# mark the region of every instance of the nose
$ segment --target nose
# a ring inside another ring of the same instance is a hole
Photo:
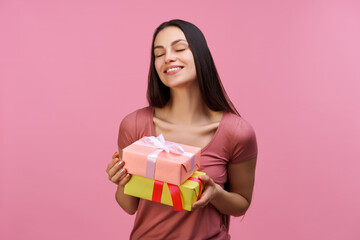
[[[167,51],[165,55],[165,63],[168,63],[176,61],[176,55],[171,51]]]

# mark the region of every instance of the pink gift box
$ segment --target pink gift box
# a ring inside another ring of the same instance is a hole
[[[125,163],[125,167],[129,173],[177,185],[181,185],[185,181],[200,167],[200,160],[201,148],[187,145],[164,141],[162,135],[158,137],[144,137],[134,143],[123,149],[123,153],[122,158]],[[153,141],[157,143],[162,141],[165,147],[154,147]],[[166,152],[170,149],[179,154],[171,152]]]

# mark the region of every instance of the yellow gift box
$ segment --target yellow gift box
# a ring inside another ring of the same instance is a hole
[[[181,211],[181,209],[191,211],[192,205],[199,197],[199,191],[200,189],[200,195],[203,189],[201,185],[201,181],[197,178],[201,175],[207,175],[202,172],[196,171],[192,176],[182,184],[178,186],[147,178],[141,176],[133,175],[129,181],[125,186],[124,191],[125,194],[157,202],[171,206],[173,206],[175,211]]]

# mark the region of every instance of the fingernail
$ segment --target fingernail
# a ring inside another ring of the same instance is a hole
[[[118,166],[119,166],[124,162],[122,160],[118,162],[117,165]]]
[[[125,169],[121,169],[120,171],[120,175],[121,174],[125,172]]]

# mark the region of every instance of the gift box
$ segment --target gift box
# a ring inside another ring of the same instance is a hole
[[[180,185],[198,169],[200,165],[200,160],[201,148],[182,144],[178,144],[173,142],[165,141],[162,135],[155,137],[153,136],[149,137],[144,137],[123,149],[122,158],[125,162],[125,167],[130,174],[132,174],[149,178],[176,185]]]
[[[125,186],[124,191],[125,194],[149,200],[172,206],[175,211],[180,211],[183,209],[189,211],[191,211],[193,203],[198,200],[200,196],[203,189],[201,182],[198,178],[198,176],[206,174],[202,172],[196,171],[192,176],[185,181],[182,185],[178,186],[147,178],[141,176],[133,175],[129,181]]]

